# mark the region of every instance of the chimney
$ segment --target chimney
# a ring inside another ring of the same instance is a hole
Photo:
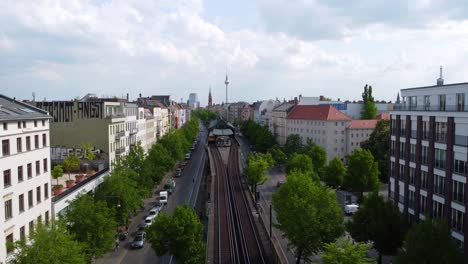
[[[129,92],[128,94],[127,92],[126,97],[127,102],[129,102]]]
[[[298,98],[296,97],[294,97],[294,104],[297,105],[298,103]]]
[[[440,75],[438,79],[437,80],[437,86],[442,86],[444,85],[443,72],[442,74],[443,69],[441,65],[440,68]]]
[[[324,97],[325,96],[321,95],[320,94],[319,101],[324,101]]]
[[[140,94],[139,92],[139,98],[143,97],[142,96],[141,92]]]

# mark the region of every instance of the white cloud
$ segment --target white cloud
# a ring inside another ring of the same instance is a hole
[[[14,41],[9,38],[9,37],[4,34],[1,34],[0,32],[0,51],[4,50],[7,51],[13,49],[14,49],[15,45],[14,46]]]

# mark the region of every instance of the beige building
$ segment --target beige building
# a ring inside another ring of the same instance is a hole
[[[352,120],[346,132],[347,138],[347,144],[346,148],[348,154],[353,152],[355,149],[360,148],[362,142],[368,139],[370,135],[374,130],[378,120]]]
[[[285,102],[287,103],[283,103],[272,110],[271,115],[271,121],[268,123],[270,132],[276,137],[278,143],[282,146],[285,144],[287,136],[287,115],[294,105],[293,103],[289,103]]]

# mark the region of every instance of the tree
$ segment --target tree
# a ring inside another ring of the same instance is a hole
[[[324,174],[324,181],[329,185],[335,188],[342,185],[343,183],[344,177],[346,173],[346,169],[343,163],[339,158],[336,157],[330,161],[328,165],[328,166],[325,167]]]
[[[288,174],[294,171],[309,175],[312,179],[319,181],[319,179],[317,175],[313,169],[313,166],[311,158],[307,155],[294,153],[289,160],[286,166],[286,170]]]
[[[65,159],[62,164],[64,169],[67,170],[69,177],[70,180],[70,171],[78,169],[81,162],[81,161],[77,156],[75,152],[74,152]]]
[[[94,160],[95,156],[95,153],[91,151],[93,147],[92,147],[91,143],[83,143],[81,147],[83,152],[83,158],[84,158],[90,161]]]
[[[303,147],[302,138],[297,134],[292,134],[287,136],[286,142],[284,146],[284,150],[286,154],[291,155],[294,153],[302,153],[303,151]]]
[[[343,240],[338,242],[332,243],[328,243],[324,245],[324,252],[322,253],[323,263],[326,264],[369,264],[376,263],[376,261],[366,256],[369,249],[369,245],[362,243],[356,243],[352,244],[347,240]]]
[[[397,258],[397,263],[402,264],[427,264],[446,263],[455,264],[463,262],[460,252],[454,240],[451,236],[450,231],[445,221],[439,219],[435,220],[427,220],[417,223],[409,230],[404,243],[404,249]]]
[[[352,191],[359,193],[359,200],[362,201],[363,196],[363,192],[367,191],[371,191],[378,190],[379,186],[379,174],[377,162],[374,161],[374,157],[372,155],[369,150],[356,149],[350,155],[346,155],[348,172],[344,179],[344,185]]]
[[[363,109],[361,115],[361,119],[374,119],[377,114],[377,109],[375,105],[374,98],[372,95],[372,86],[368,86],[367,83],[364,88],[364,91],[362,95],[364,106],[363,104]]]
[[[153,184],[153,180],[150,174],[145,173],[145,166],[147,165],[145,162],[145,156],[143,148],[141,147],[141,143],[138,141],[130,150],[128,154],[122,159],[122,166],[130,168],[138,174],[138,177],[135,179],[140,187],[144,197],[149,197],[151,194]]]
[[[317,175],[321,178],[323,178],[324,169],[326,165],[327,159],[327,154],[324,148],[316,144],[309,140],[306,147],[305,148],[305,154],[306,154],[311,158],[314,169]]]
[[[54,167],[51,172],[52,177],[57,180],[57,186],[58,184],[58,178],[62,177],[63,175],[63,167],[61,165],[58,165],[54,166]]]
[[[144,162],[144,167],[143,174],[149,177],[151,177],[154,183],[159,183],[167,172],[174,167],[175,161],[172,157],[167,149],[161,144],[154,144],[151,148]]]
[[[161,256],[167,254],[172,254],[178,263],[197,264],[205,263],[205,244],[203,240],[203,226],[197,216],[196,212],[186,205],[181,206],[177,206],[172,216],[166,213],[160,213],[148,230],[148,240],[158,256]]]
[[[115,167],[110,176],[107,177],[97,190],[95,196],[97,200],[105,200],[109,206],[112,206],[116,211],[115,219],[119,223],[127,223],[129,215],[141,207],[143,200],[142,192],[135,179],[139,176],[132,170],[119,165]]]
[[[396,207],[390,202],[385,202],[382,196],[381,196],[376,192],[374,192],[367,197],[359,210],[355,214],[352,219],[347,225],[348,230],[354,239],[362,242],[373,241],[374,248],[379,252],[379,263],[381,263],[382,255],[385,254],[395,254],[402,244],[406,229],[406,223],[404,218],[397,207]]]
[[[160,143],[164,148],[170,152],[171,156],[174,160],[182,160],[184,157],[184,146],[183,148],[185,138],[182,139],[179,135],[181,134],[179,134],[174,131],[165,135],[161,138]]]
[[[371,134],[368,140],[364,141],[361,145],[362,149],[366,149],[370,151],[378,163],[378,167],[380,172],[380,178],[382,182],[388,182],[388,168],[389,160],[388,151],[390,147],[389,143],[390,133],[390,120],[383,119],[378,121],[374,130]]]
[[[272,146],[277,144],[274,136],[267,127],[262,126],[258,124],[252,120],[249,120],[244,122],[241,126],[241,132],[248,138],[251,143],[257,147],[259,151],[264,152]]]
[[[323,244],[335,241],[343,232],[343,219],[342,210],[338,204],[336,196],[328,187],[324,186],[319,183],[312,180],[309,176],[302,173],[294,172],[287,176],[286,183],[281,186],[272,196],[272,204],[277,215],[278,227],[289,240],[290,246],[294,247],[298,264],[303,257],[307,261],[313,254],[317,254],[323,248]]]
[[[286,155],[281,149],[278,145],[276,145],[274,146],[268,150],[276,164],[276,165],[280,165],[278,166],[285,164],[286,160]]]
[[[73,240],[73,236],[69,234],[63,224],[59,222],[56,222],[49,226],[45,226],[40,223],[37,224],[31,234],[30,234],[28,242],[19,240],[15,245],[18,253],[15,255],[16,261],[15,263],[24,264],[85,264],[86,262],[82,247],[79,242]]]
[[[68,226],[68,229],[78,241],[83,242],[85,251],[89,259],[92,256],[101,256],[108,250],[113,248],[115,232],[117,224],[114,219],[115,217],[115,213],[114,209],[108,207],[105,201],[94,201],[93,197],[87,194],[78,197],[70,203],[69,208],[70,208],[65,215],[64,219]]]
[[[257,156],[249,156],[248,161],[247,167],[245,169],[244,173],[247,177],[247,179],[252,188],[253,193],[256,194],[257,186],[257,184],[261,184],[265,182],[268,178],[266,177],[266,173],[268,169],[270,166],[268,163],[267,159],[266,159],[259,155],[255,155]],[[270,157],[271,159],[271,154]]]

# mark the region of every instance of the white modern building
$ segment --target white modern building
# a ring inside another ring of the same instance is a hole
[[[266,100],[260,102],[254,103],[254,110],[253,117],[255,122],[263,126],[269,126],[270,120],[272,118],[271,116],[273,109],[279,105],[280,105],[280,101],[276,100]]]
[[[11,249],[6,246],[8,241],[24,240],[37,222],[49,223],[51,216],[51,196],[50,170],[49,125],[50,116],[44,111],[2,95],[0,95],[0,139],[2,146],[0,153],[0,172],[3,178],[3,184],[0,188],[0,196],[2,200],[0,207],[1,214],[0,223],[1,236],[0,249],[0,262],[5,263],[11,258]]]
[[[468,236],[468,220],[467,216],[468,194],[467,178],[468,174],[468,105],[466,99],[468,95],[468,83],[444,84],[441,75],[436,85],[403,89],[401,91],[402,100],[391,113],[391,137],[389,197],[411,223],[420,219],[444,218],[449,225],[453,237],[464,252],[468,254],[468,243],[464,243]]]

